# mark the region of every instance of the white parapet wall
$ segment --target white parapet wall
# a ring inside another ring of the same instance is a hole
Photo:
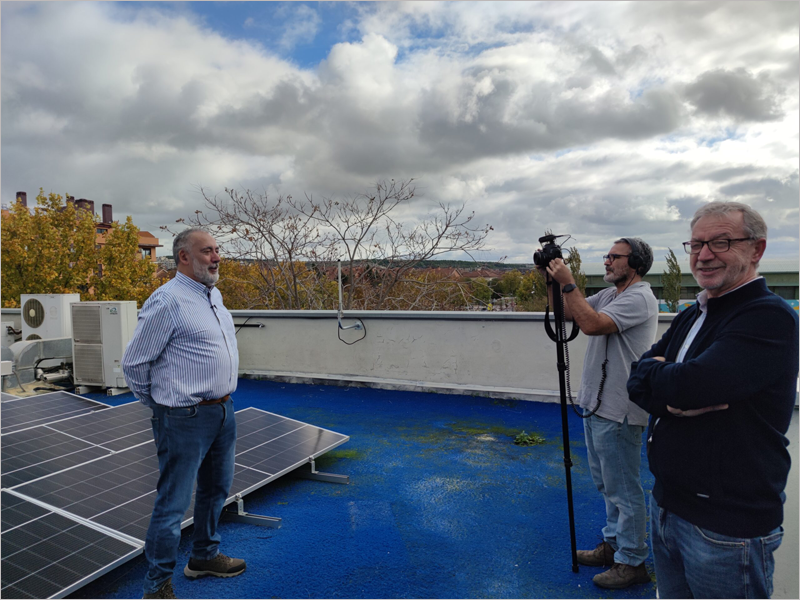
[[[548,401],[559,401],[559,386],[556,346],[546,334],[543,313],[379,311],[348,312],[342,322],[346,327],[361,319],[366,330],[339,330],[335,311],[232,311],[236,324],[263,324],[262,328],[246,327],[239,330],[237,336],[240,358],[240,373],[245,376],[299,382],[358,384],[390,389],[402,389]],[[588,337],[580,334],[568,346],[572,392],[577,395]],[[658,338],[666,330],[674,315],[659,315]]]
[[[233,310],[242,376],[305,383],[360,385],[390,389],[400,389],[558,402],[559,390],[556,345],[546,334],[543,313],[494,312],[355,311],[346,313],[342,323],[346,326],[361,320],[366,329],[339,331],[336,311],[293,311]],[[587,337],[579,334],[568,346],[572,393],[576,395],[579,388]],[[20,324],[20,309],[1,309],[3,320]],[[657,339],[665,332],[675,315],[660,313]]]

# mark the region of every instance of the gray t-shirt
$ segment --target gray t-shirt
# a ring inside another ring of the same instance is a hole
[[[617,326],[618,334],[589,336],[588,344],[577,402],[582,407],[592,411],[597,404],[597,397],[602,374],[601,366],[606,356],[606,340],[608,340],[608,355],[607,375],[600,407],[596,415],[620,423],[627,417],[630,425],[647,425],[649,414],[629,400],[626,386],[632,362],[638,360],[641,355],[651,347],[655,340],[658,316],[658,303],[648,283],[640,281],[630,286],[618,295],[615,287],[607,288],[586,299],[594,310],[609,316]]]

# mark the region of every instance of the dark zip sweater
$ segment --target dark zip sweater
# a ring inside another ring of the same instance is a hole
[[[728,294],[708,300],[706,319],[681,363],[674,362],[686,337],[700,312],[698,304],[680,313],[662,338],[634,364],[627,384],[630,400],[650,413],[647,448],[649,467],[655,478],[653,494],[659,506],[700,527],[723,535],[748,538],[763,536],[783,523],[784,491],[790,466],[787,433],[794,408],[798,370],[798,316],[785,301],[769,291],[763,279],[757,279]],[[726,403],[730,408],[694,417],[676,417],[666,410],[667,405],[683,410],[695,409]],[[664,356],[667,362],[654,361],[653,356]]]

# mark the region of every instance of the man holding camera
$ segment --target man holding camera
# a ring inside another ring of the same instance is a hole
[[[646,543],[646,505],[639,474],[643,433],[648,421],[648,414],[629,400],[626,388],[631,363],[639,358],[654,342],[657,328],[658,304],[649,284],[641,280],[653,263],[651,247],[639,238],[619,238],[604,258],[606,273],[603,280],[614,285],[586,299],[577,287],[571,271],[560,258],[553,259],[542,272],[562,285],[565,319],[572,319],[589,338],[577,403],[584,409],[584,427],[589,465],[593,481],[604,498],[607,516],[602,541],[594,550],[577,552],[578,562],[583,565],[611,568],[593,577],[593,582],[602,588],[619,589],[651,581],[644,563],[649,552]]]
[[[784,493],[790,466],[786,435],[794,408],[798,367],[798,317],[785,301],[769,291],[757,268],[766,247],[767,226],[762,217],[748,205],[734,202],[710,202],[696,212],[691,224],[691,240],[685,243],[693,276],[703,289],[695,305],[679,314],[661,339],[633,365],[628,386],[631,400],[651,414],[648,436],[648,462],[655,479],[651,500],[651,536],[660,598],[769,598],[773,590],[774,552],[781,543]]]

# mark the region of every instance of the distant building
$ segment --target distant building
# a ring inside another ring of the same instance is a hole
[[[149,232],[140,230],[138,233],[138,245],[142,258],[155,263],[156,262],[156,248],[162,247],[158,239]],[[113,228],[112,204],[102,204],[101,213],[101,221],[97,224],[96,235],[96,243],[98,247],[105,245],[108,232]],[[94,215],[95,213],[95,201],[81,198],[77,200],[72,196],[69,196],[66,201],[73,204],[78,208],[84,209]],[[27,208],[27,193],[21,191],[16,193],[16,198]],[[4,213],[8,212],[3,208]]]
[[[798,271],[771,271],[759,270],[759,275],[763,276],[768,287],[772,292],[786,300],[798,300],[800,289]],[[694,300],[696,296],[702,289],[690,273],[682,273],[681,280],[681,299]],[[611,285],[603,280],[603,275],[597,274],[587,274],[586,296],[590,296]],[[644,276],[643,280],[649,283],[656,298],[663,299],[663,273],[651,272]]]
[[[161,269],[168,272],[177,268],[176,262],[172,256],[162,256],[155,259]]]

